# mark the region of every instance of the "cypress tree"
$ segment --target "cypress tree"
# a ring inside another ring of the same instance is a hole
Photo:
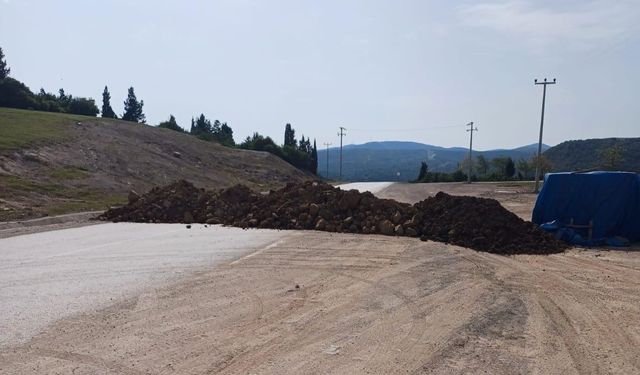
[[[316,140],[314,138],[312,153],[311,152],[312,166],[312,172],[315,174],[317,174],[318,164],[318,157],[316,144]]]
[[[285,127],[284,140],[284,146],[290,146],[295,148],[296,146],[295,134],[295,130],[292,128],[290,123],[287,123]]]
[[[107,86],[105,86],[102,96],[103,98],[102,111],[101,111],[103,119],[104,118],[117,118],[117,117],[110,104],[110,99],[111,97],[109,92]]]
[[[7,78],[10,72],[10,68],[8,68],[6,63],[4,54],[2,49],[0,46],[0,79],[2,79]]]

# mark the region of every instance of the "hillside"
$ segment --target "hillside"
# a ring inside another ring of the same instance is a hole
[[[455,171],[459,163],[467,157],[469,150],[462,147],[445,148],[432,145],[413,142],[386,141],[382,142],[371,142],[359,145],[347,145],[343,147],[343,180],[350,181],[393,181],[398,179],[402,181],[408,181],[416,178],[422,161],[427,161],[430,171],[445,172]],[[537,152],[537,144],[512,149],[480,151],[474,151],[474,157],[481,154],[490,159],[497,157],[510,157],[515,160],[522,158],[528,159]],[[338,178],[339,168],[339,148],[329,148],[329,178]],[[326,177],[327,165],[327,149],[318,150],[318,172],[321,176]],[[550,146],[544,145],[542,149],[546,149]],[[396,172],[400,172],[399,179]]]
[[[619,165],[613,168],[627,171],[640,172],[640,138],[605,138],[603,139],[571,140],[559,144],[547,150],[544,154],[552,164],[554,171],[573,171],[597,169],[606,169],[606,163],[603,153],[615,146],[619,145],[621,152],[621,159]]]
[[[0,108],[0,220],[9,220],[87,210],[103,209],[109,205],[125,201],[129,190],[144,192],[155,185],[163,185],[178,179],[186,179],[203,188],[219,188],[241,183],[262,190],[280,186],[289,181],[300,181],[311,177],[269,153],[228,148],[213,142],[206,142],[189,135],[145,125],[115,120],[83,116]]]

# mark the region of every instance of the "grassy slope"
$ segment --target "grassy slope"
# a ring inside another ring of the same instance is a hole
[[[69,125],[87,118],[83,116],[72,115],[4,108],[0,108],[0,153],[23,148],[43,142],[62,139]]]
[[[165,129],[113,120],[82,116],[0,108],[0,221],[91,210],[100,210],[117,203],[124,202],[130,189],[142,192],[154,186],[164,184],[183,177],[202,187],[217,188],[243,183],[258,189],[267,189],[281,185],[285,182],[310,177],[281,160],[265,153],[231,149],[184,134]],[[181,157],[175,157],[174,152],[179,152]]]

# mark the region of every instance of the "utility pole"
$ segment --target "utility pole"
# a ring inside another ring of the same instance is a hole
[[[478,131],[477,127],[475,128],[474,129],[474,124],[475,123],[471,122],[466,125],[466,126],[470,127],[466,131],[470,133],[470,144],[469,148],[468,167],[468,179],[467,183],[471,184],[472,166],[472,151],[473,133],[474,131]]]
[[[326,143],[325,141],[324,145],[326,146],[326,178],[329,179],[329,146],[333,144],[331,143]]]
[[[556,84],[556,80],[554,77],[553,81],[549,81],[545,78],[541,83],[537,79],[533,80],[535,85],[543,85],[543,91],[542,106],[541,115],[540,128],[538,148],[536,164],[535,181],[535,188],[534,192],[537,193],[539,192],[539,184],[541,168],[542,139],[543,133],[544,115],[545,111],[546,89],[547,85],[552,84]]]
[[[346,128],[342,127],[339,127],[340,131],[339,130],[338,136],[340,136],[340,158],[339,177],[339,181],[342,181],[342,171],[343,151],[343,136],[345,136],[344,130],[346,130]]]

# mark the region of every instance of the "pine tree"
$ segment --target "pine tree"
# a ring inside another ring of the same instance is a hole
[[[416,181],[419,182],[427,182],[426,180],[428,172],[428,166],[426,162],[424,161],[422,161],[419,173],[419,175]]]
[[[0,79],[2,79],[7,78],[10,72],[10,68],[8,68],[6,63],[4,54],[2,49],[0,46]]]
[[[291,124],[287,123],[285,127],[284,140],[284,146],[290,146],[296,148],[295,131],[291,126]]]
[[[311,152],[312,166],[312,172],[315,174],[317,174],[318,164],[318,157],[316,144],[316,140],[314,138],[312,153]]]
[[[110,104],[110,99],[111,97],[109,92],[107,86],[105,86],[102,96],[103,98],[102,111],[101,111],[103,119],[104,118],[117,118],[117,117]]]
[[[505,176],[508,178],[510,178],[514,176],[515,172],[515,165],[512,159],[509,157],[506,162],[505,169]]]
[[[171,114],[168,121],[161,122],[158,126],[160,128],[164,128],[180,132],[186,132],[183,128],[178,125],[174,115]]]
[[[143,107],[144,103],[143,100],[138,101],[135,95],[133,86],[128,89],[128,94],[127,98],[124,103],[124,112],[122,116],[122,120],[129,121],[139,123],[145,123],[146,119],[143,113]]]

